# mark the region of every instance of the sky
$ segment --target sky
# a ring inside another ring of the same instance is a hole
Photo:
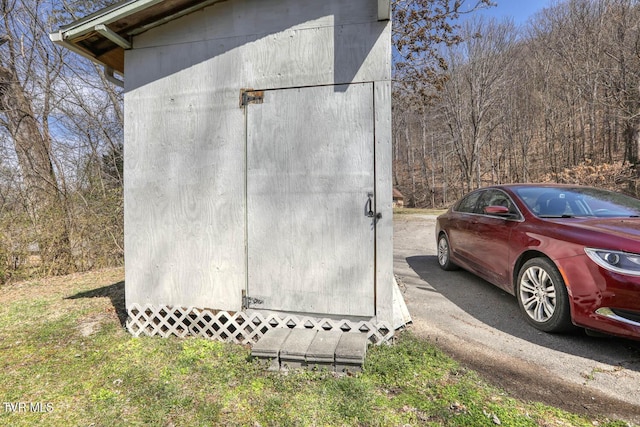
[[[497,6],[477,12],[480,14],[498,19],[509,17],[513,19],[515,24],[519,26],[525,24],[528,19],[538,11],[552,4],[553,0],[494,0],[497,4]]]

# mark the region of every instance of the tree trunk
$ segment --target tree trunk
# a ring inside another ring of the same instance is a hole
[[[69,236],[64,206],[61,200],[54,170],[51,161],[49,139],[44,137],[34,113],[31,104],[18,80],[16,73],[11,69],[0,66],[0,108],[6,117],[6,126],[13,139],[15,151],[22,174],[25,192],[26,206],[36,231],[36,237],[43,263],[49,273],[60,274],[67,272],[71,269],[71,256]]]
[[[633,120],[627,120],[624,125],[623,133],[625,146],[625,157],[632,165],[637,166],[640,164],[640,155],[639,132],[638,125],[637,121]]]

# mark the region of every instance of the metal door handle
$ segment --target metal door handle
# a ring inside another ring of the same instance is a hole
[[[373,195],[373,193],[368,193],[368,198],[367,203],[365,206],[365,216],[372,218],[376,215],[375,214],[372,209]]]
[[[365,206],[365,216],[370,218],[374,218],[378,219],[382,218],[382,214],[380,213],[375,213],[372,208],[373,208],[373,193],[368,193],[368,198],[367,202]]]

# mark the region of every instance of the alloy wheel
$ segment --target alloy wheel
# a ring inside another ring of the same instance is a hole
[[[536,322],[541,323],[549,321],[555,312],[557,303],[555,286],[551,277],[544,269],[538,266],[532,266],[525,270],[521,278],[519,289],[520,297],[524,310],[529,317]]]
[[[449,247],[448,242],[445,236],[441,236],[438,242],[438,261],[441,267],[442,266],[446,266],[449,261]]]

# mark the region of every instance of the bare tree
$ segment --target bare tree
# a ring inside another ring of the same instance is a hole
[[[397,177],[410,177],[412,182],[430,182],[429,188],[414,187],[420,194],[412,194],[413,187],[400,179],[399,183],[408,198],[418,201],[426,200],[431,189],[445,189],[453,193],[492,183],[503,182],[575,179],[586,183],[607,182],[608,177],[593,178],[598,174],[616,170],[615,179],[622,189],[637,193],[640,156],[640,25],[640,3],[636,0],[567,0],[554,3],[541,11],[518,33],[512,26],[506,37],[497,29],[506,24],[461,27],[458,42],[440,51],[445,65],[435,80],[428,73],[422,75],[421,87],[431,87],[430,96],[420,98],[410,85],[403,86],[402,99],[415,98],[402,104],[405,124],[416,127],[421,121],[428,127],[421,134],[434,138],[433,149],[420,151],[424,158],[413,157],[414,168],[404,156],[399,163],[404,172]],[[401,138],[397,145],[409,144],[415,154],[426,142],[415,129],[395,131]],[[421,118],[410,119],[409,110],[420,111]],[[440,90],[436,92],[434,82],[439,82]]]
[[[625,159],[637,167],[640,163],[640,31],[638,27],[640,20],[640,9],[636,0],[611,0],[608,16],[608,38],[604,53],[609,60],[611,65],[606,68],[608,72],[603,74],[602,84],[607,90],[609,97],[607,101],[616,106],[621,123],[625,150]]]
[[[29,0],[0,0],[2,23],[0,30],[0,165],[0,226],[0,282],[24,273],[55,274],[76,270],[121,263],[123,258],[122,181],[122,91],[108,83],[90,62],[68,53],[50,42],[46,36],[62,22],[67,22],[77,9],[83,14],[113,2],[98,0]],[[35,250],[41,261],[33,265]]]
[[[53,81],[63,64],[50,55],[50,50],[43,43],[43,36],[47,32],[38,18],[44,6],[43,0],[34,0],[28,9],[22,2],[1,0],[2,26],[2,58],[0,62],[0,107],[2,115],[1,123],[7,130],[12,139],[22,178],[25,206],[35,230],[35,237],[45,264],[50,272],[57,273],[69,271],[71,267],[71,254],[63,189],[58,180],[52,163],[50,130],[48,121],[51,110],[51,96]]]
[[[454,47],[449,48],[448,62],[450,66],[449,76],[444,86],[443,105],[446,115],[451,137],[461,169],[464,173],[466,188],[480,187],[484,181],[482,161],[486,160],[492,165],[491,156],[497,152],[489,147],[495,131],[503,118],[501,103],[506,87],[506,73],[510,59],[508,55],[515,40],[516,33],[513,24],[508,21],[500,23],[494,20],[486,20],[479,18],[467,22],[464,29],[465,41]],[[489,159],[483,158],[486,148]]]
[[[394,0],[393,5],[394,83],[394,133],[396,140],[394,144],[394,174],[399,185],[409,196],[409,204],[425,205],[429,200],[432,205],[436,203],[436,192],[443,192],[446,187],[436,181],[436,175],[442,170],[440,162],[435,160],[433,156],[440,156],[439,146],[435,143],[435,128],[432,115],[428,114],[430,103],[438,98],[444,83],[449,76],[442,71],[447,70],[449,64],[442,51],[443,47],[455,45],[463,41],[468,34],[463,34],[458,24],[461,16],[470,14],[479,9],[496,5],[490,0]]]
[[[434,90],[439,90],[447,77],[441,72],[447,69],[447,62],[441,51],[441,46],[453,46],[463,41],[465,37],[461,34],[458,21],[461,16],[470,14],[481,8],[495,6],[495,2],[491,0],[393,0],[393,38],[395,50],[395,71],[396,77],[410,94],[414,95],[420,100],[428,99],[434,95]]]

